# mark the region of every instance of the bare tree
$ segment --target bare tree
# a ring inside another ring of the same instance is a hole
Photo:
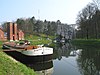
[[[89,3],[79,14],[77,19],[77,23],[81,26],[80,27],[82,34],[83,37],[89,39],[87,38],[91,37],[91,36],[92,30],[91,32],[92,25],[91,27],[92,21],[93,15],[94,15],[96,11],[95,4],[91,3]]]
[[[99,10],[100,8],[100,0],[93,0],[93,2],[96,6]]]

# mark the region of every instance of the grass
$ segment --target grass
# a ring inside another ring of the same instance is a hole
[[[79,45],[82,46],[80,45],[89,46],[100,46],[100,39],[78,39],[70,41],[73,42],[71,43],[75,45]]]
[[[3,42],[1,41],[0,41],[0,50],[2,50],[2,46]]]
[[[0,52],[0,75],[36,75],[34,71],[31,69],[27,67],[19,62],[15,62],[14,60],[10,59],[8,55],[7,56],[4,52]]]
[[[27,35],[25,38],[25,39],[30,41],[32,45],[47,44],[49,43],[53,41],[51,40],[55,37],[51,36],[47,36],[43,34],[38,34],[40,35]]]

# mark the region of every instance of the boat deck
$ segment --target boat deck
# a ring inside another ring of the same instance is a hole
[[[39,46],[29,45],[23,44],[19,44],[18,42],[18,44],[14,42],[6,42],[2,45],[5,46],[6,46],[10,48],[17,49],[19,49],[30,50],[34,49],[39,48]]]

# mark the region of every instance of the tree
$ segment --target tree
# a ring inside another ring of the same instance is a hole
[[[91,3],[87,5],[79,14],[77,20],[77,24],[81,25],[80,26],[79,28],[82,30],[79,30],[83,33],[81,33],[83,38],[88,38],[86,39],[93,38],[93,34],[91,33],[95,33],[91,30],[93,30],[93,27],[92,20],[93,22],[92,18],[93,20],[93,15],[94,15],[96,11],[96,7],[95,4]]]
[[[24,31],[25,31],[25,30],[24,26],[25,28],[24,24],[25,26],[25,22],[21,17],[19,20],[18,18],[16,22],[18,26],[18,29],[20,29]]]
[[[97,9],[100,9],[100,0],[92,0],[94,4],[95,4]]]
[[[36,22],[34,15],[33,17],[29,19],[28,26],[29,24],[30,29],[29,29],[31,33],[33,33],[35,24]]]
[[[44,29],[43,33],[47,35],[48,35],[48,23],[45,19],[44,21],[44,25],[43,29]]]
[[[35,32],[39,33],[43,33],[43,24],[44,26],[43,21],[38,20],[35,24],[34,29]]]
[[[3,31],[6,32],[7,32],[7,22],[6,22],[2,24]]]

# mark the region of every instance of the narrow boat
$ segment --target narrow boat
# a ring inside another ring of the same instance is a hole
[[[8,49],[3,51],[5,52],[13,57],[18,60],[20,60],[24,62],[30,62],[41,61],[45,60],[44,61],[52,60],[53,50],[53,48],[45,47],[42,46],[44,45],[31,46],[33,45],[21,44],[21,46],[18,42],[18,44],[14,42],[5,42],[3,45],[3,49]]]
[[[49,55],[53,54],[53,48],[45,47],[42,46],[44,45],[40,45],[34,46],[25,44],[19,45],[21,44],[17,44],[14,42],[7,42],[3,44],[3,49],[7,48],[6,49],[14,50],[20,52],[25,55],[30,56],[36,56]]]

